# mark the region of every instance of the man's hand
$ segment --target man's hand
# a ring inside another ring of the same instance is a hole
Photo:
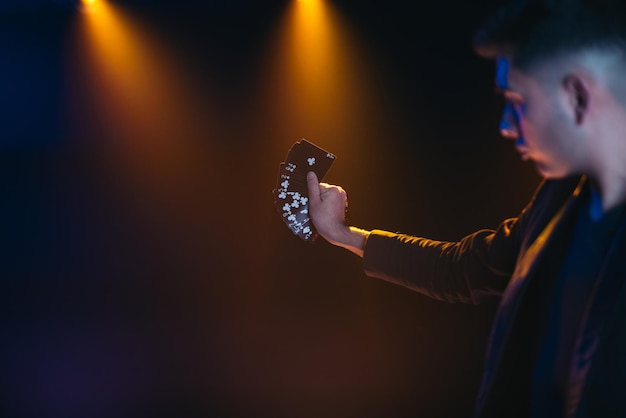
[[[309,212],[312,221],[319,234],[328,241],[334,244],[348,233],[348,228],[345,223],[345,214],[347,202],[347,194],[341,187],[319,182],[315,172],[309,172],[307,175],[307,180],[309,203]]]
[[[307,180],[309,203],[309,214],[314,225],[320,235],[332,244],[346,248],[358,255],[362,256],[363,252],[364,244],[369,232],[352,227],[347,227],[345,219],[347,204],[347,195],[344,189],[339,186],[330,185],[325,183],[320,183],[314,171],[307,174]]]

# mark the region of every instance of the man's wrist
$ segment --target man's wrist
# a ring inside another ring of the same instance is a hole
[[[346,228],[340,236],[336,240],[332,241],[333,244],[344,248],[352,252],[361,257],[363,257],[364,250],[367,239],[370,233],[370,231],[355,227],[351,226]]]

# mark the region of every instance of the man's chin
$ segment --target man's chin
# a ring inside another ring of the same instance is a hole
[[[566,170],[558,170],[544,163],[539,161],[535,161],[535,165],[538,172],[543,178],[548,179],[560,179],[564,178],[568,176],[573,173],[570,173]]]

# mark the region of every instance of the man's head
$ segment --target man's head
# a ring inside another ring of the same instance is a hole
[[[584,173],[594,175],[613,152],[626,152],[626,127],[625,123],[626,111],[626,0],[517,0],[503,8],[488,20],[475,36],[476,50],[480,55],[497,59],[496,84],[507,100],[501,124],[502,135],[515,139],[516,146],[524,158],[532,159],[543,176],[550,177],[561,177],[571,174]],[[621,134],[621,142],[616,141]],[[620,150],[614,149],[617,143]]]

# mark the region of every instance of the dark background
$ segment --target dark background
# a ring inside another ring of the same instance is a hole
[[[500,100],[493,92],[492,64],[473,55],[470,41],[474,29],[499,1],[384,2],[345,0],[329,2],[362,57],[356,98],[347,124],[337,113],[294,117],[274,103],[281,80],[261,69],[290,1],[118,1],[114,3],[158,35],[186,70],[170,74],[189,84],[200,106],[192,106],[198,125],[160,129],[159,120],[175,112],[179,103],[157,100],[145,113],[154,120],[159,141],[132,134],[133,120],[122,109],[117,114],[100,106],[107,89],[86,68],[85,38],[80,36],[80,6],[73,1],[3,2],[0,10],[0,352],[2,356],[0,415],[7,417],[137,417],[142,416],[227,417],[465,417],[471,414],[495,302],[476,307],[442,303],[364,275],[358,257],[320,241],[313,245],[301,241],[284,226],[271,201],[278,165],[293,142],[304,137],[335,153],[338,157],[326,180],[344,186],[350,195],[349,221],[357,226],[406,232],[450,241],[481,228],[494,228],[502,219],[517,215],[540,181],[532,166],[520,163],[511,144],[497,136]]]

